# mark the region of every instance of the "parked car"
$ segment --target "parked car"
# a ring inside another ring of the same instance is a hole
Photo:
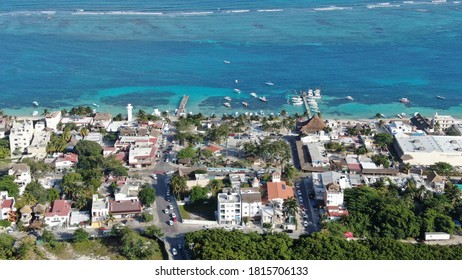
[[[174,222],[171,220],[169,220],[168,223],[170,226],[173,226]]]
[[[299,190],[297,190],[297,193],[299,196],[302,195],[301,191]]]
[[[168,204],[168,209],[172,210],[173,208],[174,207],[170,204],[169,206]]]
[[[169,209],[167,207],[165,210],[164,208],[164,213],[168,214],[169,213]]]
[[[174,247],[172,250],[172,253],[174,256],[177,255],[177,251]]]
[[[300,201],[298,202],[303,203],[303,199],[300,195],[299,200]]]
[[[306,228],[308,226],[308,222],[306,221],[304,221],[303,224]]]

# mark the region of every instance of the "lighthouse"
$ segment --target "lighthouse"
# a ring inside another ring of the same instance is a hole
[[[132,114],[133,106],[130,104],[129,104],[125,107],[127,108],[127,112],[128,122],[132,122],[133,117]]]

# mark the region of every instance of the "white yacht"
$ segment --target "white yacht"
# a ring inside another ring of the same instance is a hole
[[[322,98],[321,94],[321,90],[319,89],[315,89],[314,92],[314,98],[318,99]]]
[[[441,100],[447,99],[445,97],[441,96],[437,96],[437,99],[443,99]]]
[[[242,105],[246,107],[247,107],[250,105],[246,102],[242,102]]]
[[[100,106],[95,103],[91,104],[96,107],[98,107]]]
[[[261,97],[259,97],[259,100],[263,102],[267,102],[267,100],[265,96]]]
[[[233,90],[233,91],[239,94],[241,93],[241,90],[236,88]]]
[[[268,81],[264,83],[269,86],[273,86],[275,84],[269,81]]]
[[[292,101],[293,106],[294,105],[298,105],[296,106],[300,105],[303,105],[303,101],[301,100],[297,101]]]
[[[228,96],[224,97],[225,100],[229,101],[233,100],[229,97]]]
[[[223,103],[223,105],[227,107],[231,107],[231,104],[227,102]]]
[[[40,113],[38,111],[33,111],[32,116],[36,116]]]
[[[253,97],[257,98],[258,97],[256,93],[254,92],[252,92],[249,94]]]
[[[230,64],[231,62],[227,60],[223,60],[224,63],[226,64]]]
[[[402,103],[408,103],[411,101],[407,98],[403,97],[404,98],[400,98],[399,101]]]
[[[350,96],[346,96],[348,97],[345,97],[345,99],[352,101],[354,100],[354,98]]]
[[[240,83],[239,82],[236,78],[235,83],[236,84]]]
[[[397,114],[397,117],[401,119],[404,117],[400,114]]]
[[[34,101],[32,102],[34,106],[38,106],[40,104],[36,101]]]

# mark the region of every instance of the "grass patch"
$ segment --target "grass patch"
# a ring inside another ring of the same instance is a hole
[[[187,217],[191,217],[190,213],[200,217],[207,220],[215,220],[215,213],[217,205],[215,196],[204,202],[200,202],[192,204],[185,204],[184,207],[184,211],[187,212]],[[180,211],[182,210],[180,207]],[[183,212],[181,212],[182,214],[183,215]]]
[[[187,210],[186,212],[184,205],[178,205],[179,210],[181,214],[181,217],[184,219],[190,219],[190,214]]]
[[[68,247],[70,245],[66,242],[51,241],[44,246],[49,252],[53,254],[59,259],[64,260],[68,260],[73,259],[73,257]]]
[[[116,257],[114,253],[106,246],[101,243],[100,240],[87,240],[89,241],[85,241],[76,243],[72,243],[72,246],[76,254],[81,255],[83,255],[93,257],[107,257],[111,258]]]

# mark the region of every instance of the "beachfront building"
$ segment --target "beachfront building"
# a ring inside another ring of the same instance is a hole
[[[52,227],[56,227],[60,226],[63,227],[67,227],[70,219],[71,206],[70,205],[66,200],[55,200],[52,205],[46,212],[44,221],[47,226]]]
[[[302,135],[300,140],[304,143],[311,143],[315,142],[326,141],[330,139],[329,136],[324,130],[326,126],[325,122],[317,115],[319,114],[315,114],[312,118],[309,119],[306,123],[301,126],[300,131]]]
[[[390,134],[400,136],[404,134],[408,134],[412,132],[412,128],[410,125],[406,124],[401,121],[393,121],[389,123],[385,126],[385,127]]]
[[[325,151],[324,145],[317,143],[307,143],[306,146],[307,147],[312,166],[315,167],[327,168],[330,166],[330,162]]]
[[[91,117],[87,117],[75,115],[72,116],[61,118],[61,123],[64,125],[71,123],[75,124],[78,127],[88,126],[92,124],[93,120],[93,118]]]
[[[218,203],[217,208],[217,212],[218,224],[226,224],[241,225],[241,199],[240,194],[229,191],[227,192],[218,194],[217,199]]]
[[[247,217],[249,221],[255,221],[260,220],[261,216],[262,201],[261,194],[258,187],[254,188],[240,188],[241,204],[241,210],[242,218]]]
[[[97,128],[107,129],[109,125],[112,121],[112,115],[108,113],[95,113],[94,117],[93,118],[93,125]]]
[[[16,208],[14,207],[15,203],[15,198],[13,197],[9,197],[7,191],[1,191],[0,194],[0,220],[7,220],[11,222],[15,222],[16,220]]]
[[[33,124],[31,120],[24,120],[22,121],[14,121],[10,133],[9,137],[10,143],[10,149],[11,157],[20,156],[26,149],[31,143],[34,131]]]
[[[56,111],[46,115],[45,119],[46,127],[54,131],[56,131],[59,123],[60,123],[62,118],[62,114],[61,111]]]
[[[458,166],[462,165],[462,136],[442,136],[429,135],[425,136],[397,137],[394,138],[394,146],[400,159],[404,162],[407,162],[414,165],[431,165],[437,162],[446,162],[453,165]]]
[[[29,184],[32,180],[31,176],[30,167],[26,164],[13,164],[13,165],[8,171],[8,175],[14,177],[14,181],[19,187],[19,194],[22,195],[28,183]]]
[[[439,126],[440,131],[441,130],[445,130],[456,124],[456,121],[452,116],[448,115],[439,115],[436,111],[431,121],[431,125],[436,129],[435,126]]]
[[[108,220],[109,210],[109,199],[106,197],[102,198],[98,198],[98,194],[94,194],[92,198],[91,220],[91,226],[94,228],[98,228],[106,224],[107,220]]]

